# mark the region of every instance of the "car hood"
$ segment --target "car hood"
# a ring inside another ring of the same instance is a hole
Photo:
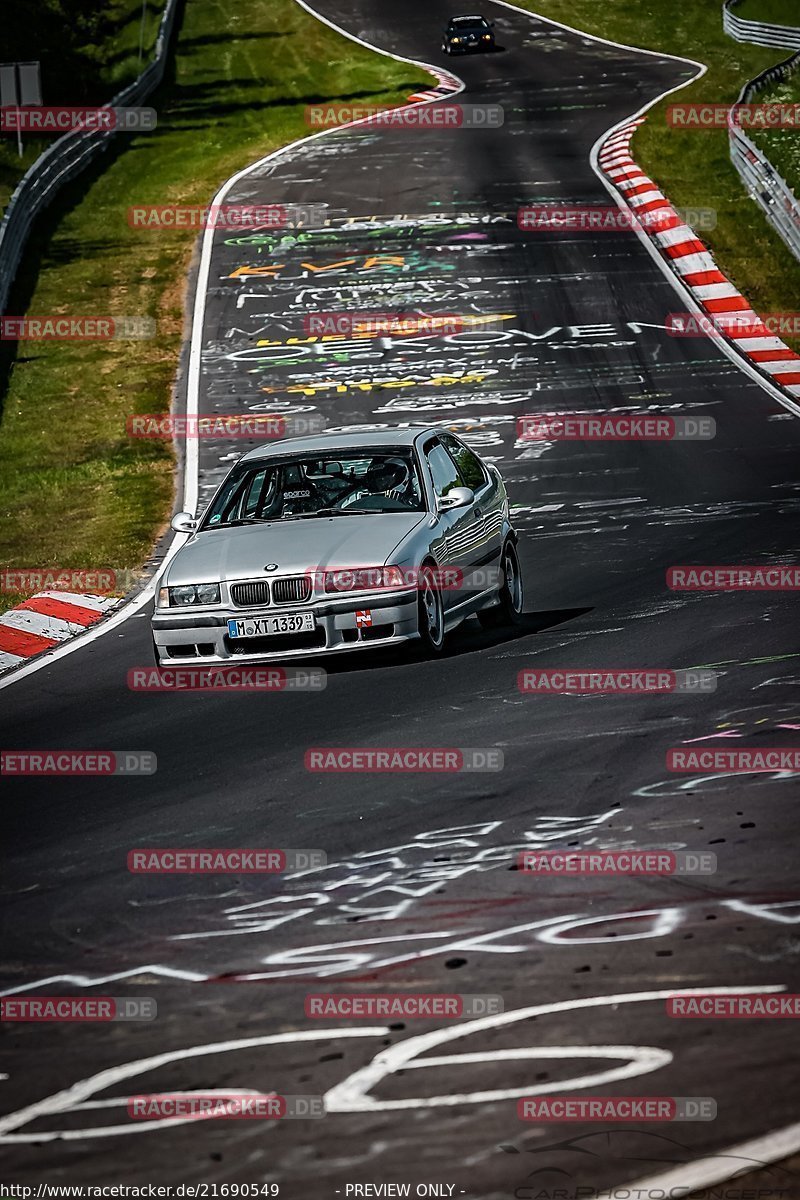
[[[266,564],[277,564],[277,569],[268,572],[271,577],[320,569],[341,569],[353,567],[383,565],[400,542],[429,516],[426,512],[316,518],[206,530],[197,534],[177,552],[168,569],[165,582],[171,585],[264,578]]]

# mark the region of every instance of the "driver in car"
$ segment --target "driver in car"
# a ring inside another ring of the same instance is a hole
[[[391,457],[374,461],[367,470],[362,488],[353,492],[343,500],[339,507],[344,510],[364,497],[373,496],[384,496],[411,507],[418,498],[409,463],[398,457]]]

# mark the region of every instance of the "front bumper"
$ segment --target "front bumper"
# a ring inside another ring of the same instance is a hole
[[[212,612],[192,612],[157,609],[150,623],[160,665],[235,662],[258,662],[304,658],[404,642],[418,635],[417,591],[413,588],[387,594],[319,600],[299,605],[245,609],[229,607]],[[249,639],[231,639],[228,635],[227,620],[251,616],[291,615],[311,611],[314,616],[314,630],[306,633],[279,634]],[[358,623],[356,611],[370,613],[371,624]]]
[[[493,49],[495,44],[493,41],[487,42],[480,41],[475,43],[465,44],[458,44],[448,43],[451,53],[469,53],[484,50],[489,50]]]

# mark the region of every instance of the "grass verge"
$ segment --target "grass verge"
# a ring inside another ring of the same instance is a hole
[[[796,26],[800,20],[796,0],[742,0],[739,4],[734,6],[732,10],[734,16],[743,19],[790,26]]]
[[[608,39],[701,61],[709,67],[704,77],[655,105],[633,140],[634,158],[679,208],[708,207],[716,211],[716,227],[701,234],[722,269],[760,313],[796,310],[800,288],[800,267],[755,203],[747,198],[741,179],[730,161],[727,133],[723,130],[685,130],[668,127],[665,110],[670,103],[709,102],[733,103],[744,83],[766,68],[787,58],[790,51],[739,43],[725,35],[722,26],[721,4],[713,0],[691,0],[683,6],[668,5],[661,0],[641,0],[634,6],[627,0],[607,0],[600,6],[593,0],[516,0],[521,7]],[[796,0],[746,0],[748,18],[799,23]],[[788,130],[771,136],[798,139],[800,135]],[[800,350],[800,339],[790,339],[795,349]],[[735,12],[744,16],[744,5]]]
[[[236,169],[309,132],[303,116],[306,103],[326,100],[397,104],[432,77],[419,69],[371,53],[315,20],[291,0],[241,0],[233,7],[224,0],[192,0],[185,8],[172,78],[166,81],[153,101],[160,112],[158,130],[130,138],[128,146],[58,197],[43,249],[29,253],[9,312],[147,316],[157,320],[157,336],[148,342],[22,342],[8,373],[0,433],[0,562],[10,567],[44,567],[136,569],[147,557],[171,507],[174,463],[170,448],[162,442],[127,439],[124,424],[129,413],[167,411],[182,337],[187,271],[197,233],[189,229],[151,231],[129,228],[125,215],[130,204],[206,203]],[[0,596],[2,608],[19,601],[19,596]]]

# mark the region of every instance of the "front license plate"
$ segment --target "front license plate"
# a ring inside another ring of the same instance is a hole
[[[280,614],[279,615],[228,620],[228,635],[231,639],[252,638],[272,635],[310,631],[314,629],[314,613]]]

